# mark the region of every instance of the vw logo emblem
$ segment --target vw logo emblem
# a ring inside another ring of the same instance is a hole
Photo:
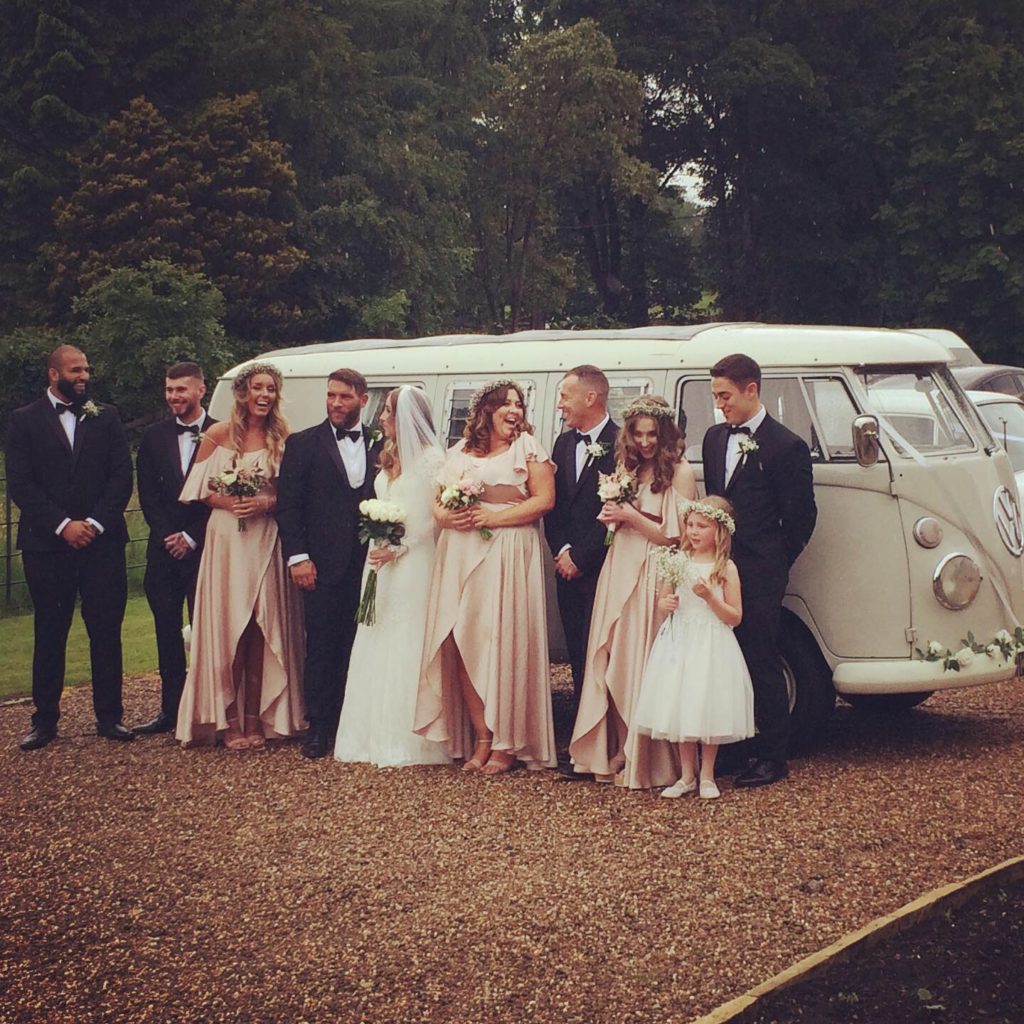
[[[1020,556],[1024,551],[1024,525],[1017,497],[1006,486],[1001,486],[994,492],[993,503],[993,515],[998,532],[1007,549],[1015,556]]]

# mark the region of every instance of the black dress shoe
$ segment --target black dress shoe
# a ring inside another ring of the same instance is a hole
[[[769,760],[757,760],[753,765],[736,777],[733,785],[737,788],[755,788],[769,785],[786,778],[789,774],[785,762]]]
[[[97,732],[98,736],[112,740],[125,742],[134,740],[135,734],[118,721],[114,723],[97,723]]]
[[[153,735],[173,731],[176,726],[176,720],[162,710],[152,720],[141,725],[134,726],[132,731],[138,735]]]
[[[20,743],[20,749],[24,751],[30,751],[40,749],[44,747],[57,738],[57,732],[56,727],[50,727],[33,725],[29,732]]]
[[[561,781],[572,782],[594,782],[594,777],[593,773],[587,772],[577,772],[570,762],[565,764],[559,764],[557,769],[558,775]]]
[[[301,750],[303,757],[310,759],[316,759],[324,757],[328,753],[327,737],[322,733],[318,731],[310,730],[303,742]]]

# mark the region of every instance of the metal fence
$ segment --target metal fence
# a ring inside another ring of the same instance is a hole
[[[5,477],[0,476],[0,494],[2,498],[2,518],[0,525],[3,536],[0,577],[3,597],[0,612],[10,611],[20,607],[30,607],[20,554],[16,547],[18,508],[13,503],[7,490]],[[129,539],[126,555],[130,582],[140,574],[131,571],[144,569],[146,562],[146,548],[149,532],[139,505],[135,490],[126,511]]]

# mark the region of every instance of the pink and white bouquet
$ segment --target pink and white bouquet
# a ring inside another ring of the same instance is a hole
[[[267,481],[260,467],[240,468],[235,464],[208,480],[208,489],[215,493],[238,498],[254,498],[264,487]],[[238,532],[243,532],[247,529],[246,520],[241,517],[238,521]]]
[[[480,504],[484,490],[484,485],[466,473],[456,481],[443,485],[437,500],[442,507],[449,510],[455,511],[471,507]],[[480,532],[483,539],[488,540],[493,536],[492,531],[485,527],[481,527]]]
[[[637,496],[637,481],[635,476],[626,470],[623,466],[619,466],[614,473],[608,474],[598,473],[598,496],[605,502],[613,502],[621,505],[629,503]],[[616,524],[608,524],[604,543],[607,547],[613,543],[616,528]]]
[[[375,547],[399,544],[406,531],[404,525],[405,511],[395,503],[377,499],[368,499],[359,503],[358,537],[361,543],[372,541]],[[375,624],[375,604],[378,570],[370,568],[357,611],[356,620],[359,624],[371,625]]]

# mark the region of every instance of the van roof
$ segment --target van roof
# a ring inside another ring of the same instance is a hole
[[[944,346],[919,334],[886,328],[735,323],[708,323],[698,325],[586,330],[529,330],[505,335],[457,334],[408,339],[357,339],[308,345],[265,352],[257,360],[272,360],[286,377],[324,376],[349,362],[367,375],[438,373],[460,374],[545,372],[563,370],[587,361],[610,371],[633,368],[708,368],[725,354],[744,351],[766,369],[800,366],[881,365],[948,363],[951,357]],[[224,374],[229,377],[253,359]]]

